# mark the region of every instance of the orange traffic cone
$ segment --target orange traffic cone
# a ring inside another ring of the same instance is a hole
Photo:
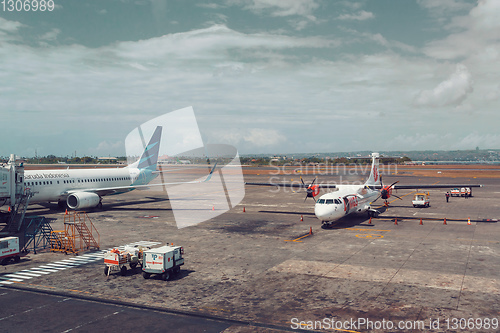
[[[372,224],[372,217],[370,217],[369,222],[369,224]]]
[[[246,212],[245,207],[243,207],[243,212]]]
[[[419,225],[423,225],[423,221],[421,217]]]
[[[444,223],[442,224],[447,225],[446,218],[444,218]]]
[[[397,217],[395,220],[395,223],[393,224],[398,225],[397,221]]]
[[[300,221],[303,221],[303,216],[301,215]]]
[[[69,214],[67,209],[66,208],[65,215],[68,215]]]
[[[11,212],[11,207],[9,205],[8,209],[8,212]]]
[[[212,211],[216,210],[215,209],[214,205],[212,208]]]
[[[470,225],[471,225],[471,222],[469,217],[468,220],[467,224]]]
[[[310,230],[309,235],[312,235],[313,234],[312,229],[312,227],[310,227]]]

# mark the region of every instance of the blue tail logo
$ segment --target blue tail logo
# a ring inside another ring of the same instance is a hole
[[[158,159],[162,129],[162,126],[157,126],[147,146],[146,146],[142,155],[138,162],[137,169],[149,169],[152,171],[156,170],[156,167]]]

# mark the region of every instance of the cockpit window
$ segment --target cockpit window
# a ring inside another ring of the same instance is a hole
[[[334,200],[335,204],[341,204],[341,201],[338,199],[336,199]]]
[[[326,202],[326,204],[333,204],[334,203],[334,199],[327,199]]]
[[[319,204],[324,204],[325,203],[325,199],[320,199],[316,202]]]

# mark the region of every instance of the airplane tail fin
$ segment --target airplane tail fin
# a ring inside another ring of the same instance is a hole
[[[381,185],[381,177],[379,173],[379,157],[380,157],[379,153],[372,153],[372,161],[371,172],[369,177],[365,184],[365,185],[370,186],[377,185]]]
[[[145,148],[139,160],[128,166],[140,169],[150,169],[151,171],[155,171],[157,166],[159,151],[161,137],[162,131],[162,126],[157,126],[149,142]]]

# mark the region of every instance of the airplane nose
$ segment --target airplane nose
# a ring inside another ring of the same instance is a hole
[[[315,214],[318,219],[322,221],[326,221],[330,220],[333,212],[333,210],[331,206],[330,207],[326,205],[322,204],[316,204],[315,207]]]

